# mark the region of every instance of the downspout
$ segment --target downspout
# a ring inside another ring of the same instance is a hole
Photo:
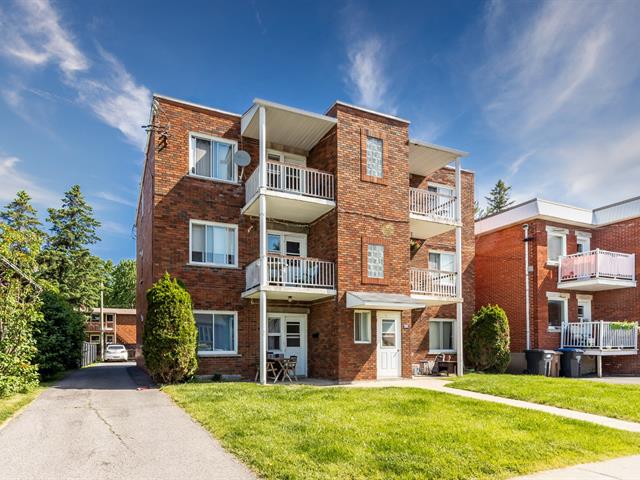
[[[524,262],[525,274],[525,318],[526,350],[531,350],[530,320],[530,293],[529,270],[529,249],[528,245],[530,240],[529,235],[529,224],[523,224],[524,236],[524,241],[525,258]]]

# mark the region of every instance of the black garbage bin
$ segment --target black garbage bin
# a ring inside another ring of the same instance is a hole
[[[527,373],[535,375],[544,375],[548,376],[551,375],[551,364],[554,356],[558,353],[552,350],[536,349],[531,350],[525,350],[525,355],[527,363]]]
[[[566,377],[577,378],[581,376],[581,358],[585,351],[575,348],[561,348],[556,351],[562,352],[562,355],[560,365],[560,376]]]

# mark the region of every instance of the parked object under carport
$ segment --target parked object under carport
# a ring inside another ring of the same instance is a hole
[[[525,355],[527,363],[527,373],[535,375],[558,376],[559,368],[559,358],[561,353],[553,350],[535,349],[530,350],[525,350]]]
[[[581,376],[581,361],[584,351],[576,348],[561,348],[556,351],[563,353],[560,362],[560,376],[566,377],[577,378]]]

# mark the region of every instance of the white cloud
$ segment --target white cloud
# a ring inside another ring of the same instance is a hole
[[[122,205],[131,207],[135,207],[136,203],[132,200],[127,199],[115,194],[108,192],[97,192],[95,195],[96,197],[115,203]]]
[[[13,199],[19,190],[25,190],[32,198],[35,203],[46,207],[50,207],[60,200],[58,196],[46,188],[39,185],[36,180],[18,169],[20,159],[14,156],[5,156],[0,154],[0,201],[7,203]]]
[[[132,233],[132,227],[128,227],[120,223],[108,220],[102,220],[100,228],[102,232],[114,235],[120,236],[131,237]]]
[[[388,93],[389,83],[386,77],[383,43],[377,35],[354,41],[348,50],[348,82],[355,96],[355,102],[360,105],[376,109],[383,108],[388,108]]]
[[[129,142],[141,149],[144,148],[145,134],[141,126],[146,123],[151,96],[150,91],[143,85],[138,84],[122,64],[112,55],[98,47],[98,56],[92,64],[86,55],[76,43],[71,33],[62,26],[60,15],[47,0],[17,1],[10,15],[0,13],[0,54],[32,68],[43,67],[50,64],[59,67],[62,82],[77,93],[77,104],[90,109],[96,117],[108,125],[119,130]],[[2,91],[4,100],[24,117],[25,103],[20,90],[6,88]]]

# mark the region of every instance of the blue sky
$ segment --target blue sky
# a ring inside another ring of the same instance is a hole
[[[179,2],[149,2],[9,0],[0,3],[0,202],[5,205],[21,187],[29,191],[44,218],[46,207],[59,205],[60,196],[72,184],[79,183],[103,225],[100,232],[103,241],[93,249],[97,255],[116,260],[134,256],[132,230],[145,135],[140,126],[147,122],[151,91],[242,113],[255,96],[322,113],[336,98],[409,118],[413,137],[471,152],[463,164],[477,173],[476,195],[480,201],[499,177],[513,185],[513,198],[522,201],[535,195],[590,208],[640,194],[640,63],[637,58],[640,47],[640,1],[529,2],[477,1],[424,2]]]

